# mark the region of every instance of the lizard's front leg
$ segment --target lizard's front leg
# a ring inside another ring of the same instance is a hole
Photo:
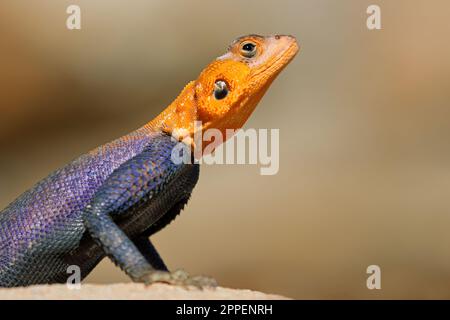
[[[87,208],[84,217],[85,226],[93,237],[98,242],[109,258],[127,274],[134,282],[143,282],[147,284],[158,282],[162,282],[174,285],[204,287],[215,287],[217,284],[215,280],[211,278],[200,276],[191,276],[183,270],[177,270],[173,272],[169,272],[156,250],[152,245],[146,247],[143,253],[138,248],[114,222],[109,214],[100,206],[93,205]],[[141,239],[138,245],[142,247],[143,243]],[[151,243],[147,240],[149,245]]]
[[[195,276],[191,277],[186,271],[180,269],[170,273],[168,269],[155,248],[147,236],[143,235],[132,241],[148,262],[156,271],[144,277],[146,277],[143,282],[166,282],[174,284],[182,284],[193,285],[199,287],[214,287],[218,285],[215,280],[211,278],[202,276]]]
[[[176,164],[171,161],[171,152],[175,143],[167,136],[161,135],[154,138],[147,148],[140,154],[124,163],[110,175],[102,186],[96,193],[91,203],[85,209],[83,213],[83,221],[88,232],[115,264],[128,274],[134,281],[150,283],[157,282],[165,282],[178,285],[193,285],[199,287],[215,285],[215,281],[205,277],[191,277],[183,271],[176,271],[170,274],[153,246],[148,241],[147,245],[140,240],[133,242],[114,220],[114,218],[120,218],[123,226],[123,219],[128,219],[128,224],[140,226],[143,230],[139,229],[137,236],[147,229],[163,217],[171,207],[182,199],[188,197],[194,186],[196,181],[190,178],[195,167],[189,164]],[[150,213],[131,212],[127,210],[143,202],[154,205]],[[145,216],[145,225],[138,221],[141,214]]]
[[[154,269],[162,271],[169,271],[166,265],[148,237],[144,235],[141,235],[134,239],[133,242],[144,257],[147,261]]]

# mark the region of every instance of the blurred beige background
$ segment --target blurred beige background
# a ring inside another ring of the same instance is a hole
[[[195,79],[204,66],[223,52],[234,37],[250,33],[266,34],[283,33],[296,35],[303,50],[273,85],[247,124],[247,128],[280,128],[281,150],[279,175],[262,177],[257,166],[203,166],[199,183],[187,208],[175,222],[153,238],[170,268],[185,268],[194,274],[203,273],[213,276],[224,286],[248,288],[300,298],[450,298],[450,25],[448,18],[450,3],[444,0],[418,1],[305,0],[301,1],[136,1],[90,0],[54,1],[2,0],[0,7],[0,208],[4,207],[41,178],[84,152],[135,129],[158,114],[178,93],[189,80]],[[129,281],[123,273],[106,260],[88,277],[87,282],[102,283]],[[69,4],[79,4],[82,10],[82,31],[68,31],[65,27],[66,9]],[[366,27],[366,7],[373,3],[381,5],[383,30],[370,32]],[[382,272],[382,289],[371,291],[366,288],[366,267],[372,264],[380,265]]]

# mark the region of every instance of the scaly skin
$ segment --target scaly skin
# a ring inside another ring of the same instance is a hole
[[[193,121],[202,121],[202,131],[213,127],[225,133],[225,129],[238,129],[244,124],[274,79],[296,54],[299,49],[295,40],[292,36],[274,36],[264,37],[252,35],[236,39],[230,46],[226,54],[218,58],[205,68],[196,81],[190,82],[170,106],[154,119],[136,131],[91,151],[51,174],[24,193],[0,213],[0,286],[8,287],[47,283],[66,282],[68,266],[79,266],[83,279],[106,255],[135,281],[150,283],[159,281],[181,285],[212,286],[216,283],[211,279],[203,277],[191,277],[182,271],[170,273],[148,238],[172,221],[186,204],[197,181],[199,173],[199,164],[177,164],[171,161],[171,152],[177,141],[170,136],[181,132],[192,139],[197,129]]]

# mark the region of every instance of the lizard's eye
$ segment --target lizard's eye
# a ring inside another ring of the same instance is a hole
[[[229,91],[226,83],[222,80],[218,80],[215,82],[214,89],[214,95],[215,99],[219,100],[224,99],[227,95]]]
[[[255,56],[257,51],[257,47],[255,43],[248,41],[241,43],[240,51],[243,56],[247,58],[251,58]]]

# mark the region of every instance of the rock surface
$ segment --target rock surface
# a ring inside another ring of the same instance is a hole
[[[142,284],[127,283],[121,284],[111,284],[107,285],[91,284],[83,284],[80,289],[68,289],[66,285],[42,285],[23,288],[4,288],[0,289],[0,299],[61,299],[65,300],[70,299],[113,299],[117,300],[128,299],[136,299],[140,300],[153,299],[185,299],[189,300],[202,299],[224,300],[233,299],[241,300],[256,299],[289,299],[282,296],[254,291],[239,289],[233,289],[220,287],[213,289],[200,290],[195,288],[184,288],[162,284],[155,284],[150,286],[146,286]]]

